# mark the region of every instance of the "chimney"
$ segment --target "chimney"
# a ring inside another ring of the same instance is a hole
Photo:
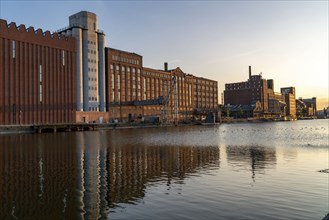
[[[249,78],[251,78],[251,66],[249,66]]]
[[[166,61],[164,64],[164,71],[168,71],[168,63]]]

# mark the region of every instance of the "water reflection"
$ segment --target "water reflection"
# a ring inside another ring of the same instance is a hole
[[[162,147],[156,146],[152,147],[138,146],[128,147],[118,149],[110,148],[108,153],[109,169],[110,208],[111,207],[120,202],[131,203],[143,197],[145,193],[145,186],[154,185],[160,181],[166,181],[169,186],[173,182],[182,184],[182,180],[194,174],[199,175],[200,172],[208,172],[210,167],[218,167],[219,163],[219,147],[180,147],[168,146]]]
[[[0,156],[0,187],[1,197],[0,215],[2,219],[88,219],[107,218],[113,209],[123,203],[133,204],[142,200],[147,193],[147,187],[153,187],[161,183],[165,183],[169,186],[173,184],[184,184],[184,180],[192,176],[197,176],[219,167],[219,146],[163,146],[136,144],[126,141],[124,145],[118,145],[118,139],[123,138],[116,133],[116,138],[113,138],[111,133],[93,132],[84,133],[77,133],[7,136],[1,137]]]
[[[77,204],[75,201],[76,169],[75,171],[76,160],[76,156],[68,146],[74,146],[75,139],[66,136],[60,139],[52,135],[46,135],[39,139],[35,139],[36,136],[30,135],[25,135],[21,136],[7,136],[1,137],[0,154],[0,213],[1,219],[46,219],[51,218],[64,219],[75,215],[77,208]]]
[[[253,181],[255,181],[255,177],[256,173],[264,173],[265,169],[273,169],[276,163],[276,154],[275,149],[270,147],[256,146],[235,146],[227,145],[226,148],[226,152],[228,163],[230,164],[238,170],[242,169],[246,169],[251,171]]]

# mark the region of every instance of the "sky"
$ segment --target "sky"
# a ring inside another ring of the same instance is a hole
[[[306,98],[317,97],[319,110],[329,105],[328,52],[328,14],[329,8],[328,1],[154,1],[136,1],[132,0],[104,1],[89,0],[81,1],[74,0],[42,1],[34,1],[0,0],[0,17],[8,21],[45,30],[55,31],[68,25],[68,17],[80,11],[89,11],[98,15],[98,27],[106,33],[106,46],[139,54],[143,56],[143,66],[158,69],[163,69],[163,63],[168,62],[170,68],[180,67],[185,73],[218,81],[219,95],[223,92],[226,83],[247,81],[248,77],[248,66],[252,66],[252,74],[262,73],[264,79],[274,79],[275,91],[279,92],[281,87],[296,87],[296,98],[301,97]]]

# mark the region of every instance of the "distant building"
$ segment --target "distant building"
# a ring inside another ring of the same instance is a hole
[[[307,110],[307,116],[315,116],[317,111],[316,98],[317,97],[315,97],[304,99],[300,97],[299,100],[303,102],[304,103],[305,103]]]
[[[300,99],[296,99],[296,116],[299,118],[308,116],[308,110],[306,104],[301,100]]]
[[[43,32],[40,28],[36,30],[32,27],[26,28],[23,24],[18,26],[13,22],[9,24],[4,20],[0,20],[0,50],[1,54],[0,65],[0,125],[25,124],[66,123],[75,122],[76,106],[76,43],[75,38],[62,36],[57,34],[52,34],[48,31]]]
[[[296,116],[296,97],[295,88],[293,87],[284,87],[286,88],[281,88],[281,92],[283,96],[284,100],[286,104],[286,116],[288,116],[292,118],[295,118]]]
[[[225,108],[227,113],[228,113],[227,117],[241,118],[258,117],[262,116],[263,111],[261,103],[258,101],[249,105],[227,105]]]
[[[262,74],[256,75],[252,75],[251,70],[251,66],[249,66],[249,77],[248,81],[235,83],[231,83],[225,84],[224,99],[224,105],[252,105],[257,102],[261,102],[261,115],[264,116],[282,115],[284,110],[285,104],[283,101],[282,94],[274,92],[274,79],[267,80],[262,78]]]

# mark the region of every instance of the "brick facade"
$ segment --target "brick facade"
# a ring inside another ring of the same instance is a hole
[[[176,77],[178,112],[178,119],[190,118],[195,112],[203,112],[216,111],[218,106],[218,83],[215,81],[194,76],[183,72],[179,67],[171,70],[166,69],[167,63],[164,70],[160,70],[143,67],[143,58],[138,54],[119,50],[111,48],[105,48],[106,66],[106,83],[107,111],[110,113],[111,117],[123,119],[124,120],[130,117],[145,116],[160,116],[162,105],[150,104],[156,102],[162,97],[167,96],[171,86],[172,77]],[[169,100],[170,106],[168,114],[171,115],[174,113],[174,93],[172,92]],[[136,101],[140,101],[140,105],[136,105]]]
[[[75,39],[62,36],[55,34],[51,35],[49,31],[44,32],[40,29],[36,30],[32,27],[26,29],[24,25],[17,26],[13,22],[9,24],[4,20],[0,20],[0,88],[0,125],[17,124],[33,124],[54,123],[75,122],[75,106],[76,104],[75,91],[76,82],[75,77]]]

